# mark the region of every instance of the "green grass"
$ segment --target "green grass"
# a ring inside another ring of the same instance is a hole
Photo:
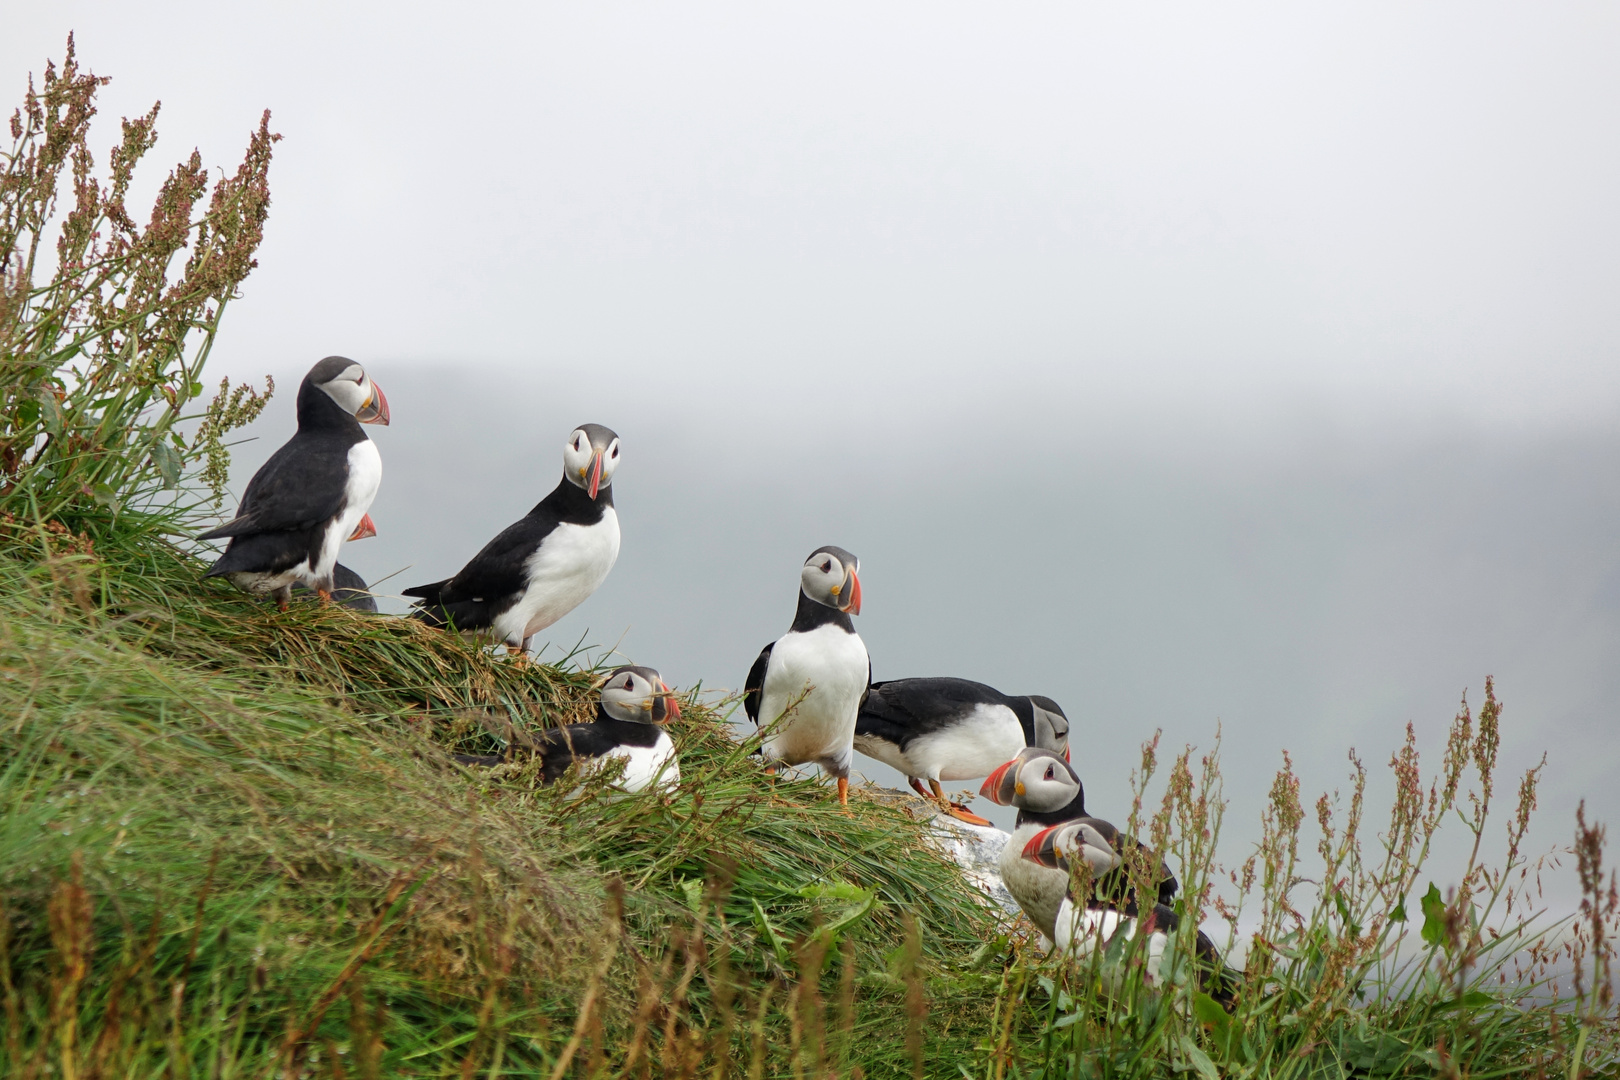
[[[579,720],[589,706],[589,675],[509,662],[414,623],[305,602],[285,613],[198,580],[199,564],[156,542],[78,552],[62,536],[12,527],[0,569],[0,711],[6,717],[0,790],[0,889],[8,914],[8,1051],[14,1064],[58,1062],[68,1043],[79,1065],[103,1059],[111,1075],[160,1074],[178,1060],[228,1063],[221,1075],[263,1075],[288,1059],[352,1049],[363,1016],[385,1075],[433,1075],[500,1060],[509,1074],[548,1075],[573,1039],[583,997],[596,995],[580,1046],[621,1064],[638,1027],[652,1053],[693,1052],[748,1061],[753,1011],[722,1017],[727,996],[755,1011],[767,986],[777,1004],[762,1018],[772,1073],[789,1071],[795,1029],[804,1032],[798,972],[830,943],[813,929],[843,923],[825,964],[828,993],[850,1014],[807,1053],[857,1053],[868,1075],[908,1073],[907,1026],[924,1027],[931,1054],[966,1057],[990,1007],[986,978],[942,978],[996,934],[992,916],[904,810],[859,797],[845,813],[816,782],[770,783],[715,712],[689,699],[677,734],[685,783],[670,797],[615,798],[598,785],[538,787],[521,767],[473,773],[450,762],[446,750],[488,745],[486,715],[527,726]],[[906,998],[915,986],[930,994],[927,1021]],[[918,963],[905,963],[908,925],[920,939]],[[686,960],[702,963],[682,987]]]

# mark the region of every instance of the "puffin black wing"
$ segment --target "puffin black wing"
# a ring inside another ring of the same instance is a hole
[[[424,601],[413,614],[436,627],[452,622],[459,630],[485,629],[521,596],[527,585],[526,562],[558,524],[556,516],[542,512],[543,504],[522,519],[508,527],[489,543],[452,578],[404,590],[403,595],[419,598]]]
[[[533,752],[542,759],[541,779],[544,784],[554,783],[575,762],[600,757],[627,745],[653,746],[661,733],[654,725],[599,719],[594,722],[571,725],[546,731],[534,739]]]
[[[752,722],[758,725],[763,686],[774,641],[763,648],[750,670],[745,681],[743,701],[745,712]]]
[[[986,685],[960,678],[940,677],[891,680],[872,684],[857,719],[856,735],[881,739],[905,749],[912,740],[944,729],[982,705],[1013,704],[1006,696]]]
[[[301,432],[280,448],[255,474],[248,485],[236,518],[198,537],[205,540],[249,535],[268,532],[309,530],[335,516],[343,507],[348,479],[347,452],[352,439],[334,439]]]

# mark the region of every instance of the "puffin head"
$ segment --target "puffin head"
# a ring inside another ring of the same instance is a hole
[[[1073,866],[1084,862],[1094,879],[1119,866],[1122,860],[1118,854],[1096,828],[1084,821],[1073,821],[1052,826],[1042,830],[1028,841],[1021,852],[1022,857],[1048,868],[1067,871]]]
[[[620,453],[619,438],[611,429],[599,424],[587,423],[581,425],[571,433],[564,449],[564,477],[586,491],[591,499],[597,499],[600,490],[609,487],[619,462]]]
[[[828,545],[819,548],[808,557],[801,572],[801,587],[804,594],[812,600],[846,613],[858,615],[861,609],[861,586],[858,576],[859,558],[844,549]]]
[[[1057,753],[1046,748],[1030,746],[1021,751],[1018,756],[995,769],[982,785],[980,794],[1000,805],[1009,805],[1039,813],[1048,813],[1072,804],[1083,791],[1081,782],[1068,763]]]
[[[643,666],[628,665],[613,669],[601,683],[599,700],[603,712],[612,719],[642,723],[661,724],[680,717],[680,708],[673,694],[655,669]]]
[[[390,417],[387,401],[380,387],[372,381],[360,364],[341,356],[329,356],[315,365],[306,377],[306,382],[323,392],[360,423],[388,425]]]
[[[1069,723],[1061,707],[1053,699],[1040,695],[1029,695],[1028,699],[1033,707],[1034,718],[1033,745],[1057,752],[1067,761],[1071,761],[1069,745]]]

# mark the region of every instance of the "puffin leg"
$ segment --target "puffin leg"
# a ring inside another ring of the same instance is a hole
[[[838,798],[840,805],[848,807],[848,795],[849,781],[847,777],[840,776],[836,779]]]
[[[919,795],[925,799],[931,799],[932,797],[927,789],[924,788],[920,779],[916,777],[908,777],[908,783]]]
[[[527,663],[528,653],[528,645],[530,638],[524,638],[519,642],[509,639],[505,642],[508,656],[520,663]]]
[[[970,824],[982,826],[989,826],[993,824],[989,820],[972,813],[963,807],[952,803],[945,794],[939,780],[931,778],[929,782],[934,795],[947,815]]]
[[[277,604],[278,610],[284,612],[288,610],[291,597],[291,585],[287,584],[277,588],[272,592]]]
[[[327,602],[331,602],[332,594],[330,590],[326,588],[320,588],[318,587],[316,591],[317,595],[321,601]]]

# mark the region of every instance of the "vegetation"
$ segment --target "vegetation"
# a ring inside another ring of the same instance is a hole
[[[250,269],[268,210],[269,119],[262,120],[239,170],[212,188],[196,156],[169,176],[148,226],[136,230],[122,204],[133,166],[155,141],[155,111],[125,126],[105,184],[96,179],[87,139],[99,79],[81,72],[69,54],[18,112],[0,189],[0,395],[0,977],[5,1075],[40,1077],[712,1076],[1231,1077],[1613,1075],[1617,1030],[1609,967],[1620,892],[1603,870],[1602,830],[1580,821],[1574,853],[1588,901],[1572,925],[1532,921],[1540,862],[1522,850],[1539,772],[1522,778],[1497,865],[1487,859],[1501,709],[1489,684],[1477,717],[1464,705],[1435,776],[1424,779],[1412,731],[1391,762],[1398,790],[1386,829],[1367,838],[1363,766],[1353,758],[1349,804],[1316,803],[1316,854],[1301,850],[1309,816],[1287,761],[1271,792],[1262,844],[1230,875],[1214,871],[1222,814],[1218,754],[1175,756],[1160,790],[1157,739],[1145,746],[1130,828],[1171,854],[1185,885],[1183,932],[1160,986],[1144,985],[1135,948],[1119,938],[1081,964],[1041,956],[1033,935],[1007,924],[935,847],[905,801],[859,791],[846,812],[811,780],[767,781],[715,702],[690,691],[678,732],[683,781],[676,792],[617,797],[604,777],[541,788],[524,762],[473,772],[454,765],[450,751],[489,749],[522,729],[580,720],[590,709],[591,671],[513,662],[420,624],[309,602],[282,614],[201,575],[184,538],[222,489],[226,434],[264,401],[251,388],[225,388],[202,413],[188,414],[221,313]],[[1191,979],[1191,928],[1206,915],[1236,927],[1245,910],[1258,917],[1234,1011],[1223,1010]],[[1455,815],[1476,838],[1465,876],[1445,895],[1422,875],[1436,829]],[[1562,996],[1549,980],[1560,963],[1580,974]],[[55,263],[38,257],[55,228]]]

